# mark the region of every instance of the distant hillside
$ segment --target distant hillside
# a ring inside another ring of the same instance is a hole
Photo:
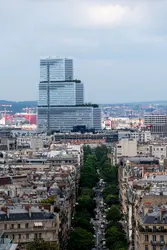
[[[0,111],[3,111],[4,110],[4,106],[1,105],[12,105],[12,107],[6,107],[6,110],[10,110],[14,113],[17,113],[24,112],[23,109],[24,108],[30,108],[37,107],[37,101],[22,101],[16,102],[14,101],[0,100]]]
[[[147,101],[143,102],[145,101],[141,102],[130,102],[128,103],[129,102],[122,103],[124,102],[120,103],[116,103],[104,104],[100,104],[101,107],[109,106],[122,105],[150,105],[148,104],[155,105],[167,105],[167,100],[162,100],[158,101]]]

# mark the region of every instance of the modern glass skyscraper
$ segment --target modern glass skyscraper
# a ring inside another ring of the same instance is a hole
[[[55,130],[59,130],[64,132],[72,130],[74,126],[85,126],[90,129],[100,130],[101,126],[101,113],[100,108],[89,105],[84,106],[84,88],[83,83],[79,80],[73,80],[73,63],[72,59],[62,58],[46,58],[40,60],[40,77],[39,90],[38,113],[38,127],[40,128],[47,127],[47,130],[51,131]]]
[[[80,82],[82,81],[73,80],[73,61],[72,59],[62,58],[52,58],[48,57],[50,58],[41,59],[40,62],[40,72],[39,95],[39,101],[38,105],[46,106],[45,105],[49,106],[76,105],[80,105],[84,103],[84,92],[83,83]]]
[[[69,106],[80,105],[84,103],[84,89],[83,84],[81,81],[75,80],[71,80],[73,81],[58,81],[44,82],[40,82],[39,85],[39,100],[38,105],[41,106],[63,106],[67,105]]]
[[[73,61],[72,59],[62,58],[52,58],[48,57],[40,60],[40,82],[51,81],[68,81],[73,80]]]

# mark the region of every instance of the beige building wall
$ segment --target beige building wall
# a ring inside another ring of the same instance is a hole
[[[119,145],[118,143],[116,148],[117,150],[117,157],[127,156],[130,157],[137,156],[137,140],[135,139],[124,139],[120,140]]]

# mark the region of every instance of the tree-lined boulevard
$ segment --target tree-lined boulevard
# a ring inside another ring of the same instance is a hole
[[[128,244],[120,222],[122,218],[120,211],[119,197],[118,176],[118,167],[110,164],[108,157],[109,149],[103,145],[92,149],[88,146],[84,146],[84,164],[81,170],[81,173],[79,189],[79,194],[77,202],[75,215],[72,219],[72,228],[68,248],[71,250],[98,250],[102,249],[111,250],[124,250],[128,249]]]

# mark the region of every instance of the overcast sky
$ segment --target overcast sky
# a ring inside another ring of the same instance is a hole
[[[74,73],[76,78],[82,80],[85,85],[85,100],[100,103],[128,102],[132,101],[167,100],[167,0],[0,0],[0,66],[1,84],[0,99],[17,100],[36,100],[38,96],[39,66],[39,60],[41,56],[65,56],[74,59]]]

